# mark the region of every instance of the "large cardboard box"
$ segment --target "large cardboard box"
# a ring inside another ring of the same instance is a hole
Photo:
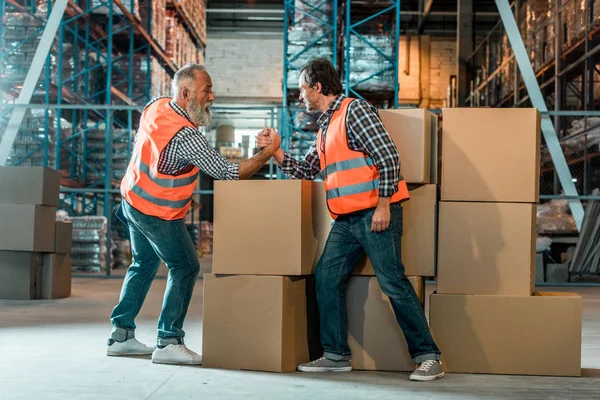
[[[447,371],[457,373],[580,376],[581,372],[582,306],[580,295],[572,293],[546,293],[542,292],[530,297],[503,296],[455,295],[431,294],[430,305],[430,321],[432,333],[442,353],[442,361]]]
[[[65,254],[69,254],[71,252],[72,244],[72,222],[68,221],[56,221],[55,226],[55,253]]]
[[[410,191],[411,199],[403,204],[403,234],[401,242],[402,258],[406,275],[423,276],[436,276],[437,211],[437,185],[425,185]],[[373,268],[369,260],[365,257],[353,272],[354,275],[364,275],[371,276],[375,275]]]
[[[540,114],[536,109],[520,108],[503,109],[485,108],[452,108],[443,110],[442,160],[441,181],[441,200],[446,201],[520,202],[537,203],[539,198],[540,154]]]
[[[56,212],[55,208],[35,205],[0,204],[0,221],[2,221],[2,229],[0,229],[0,250],[38,252],[54,252],[55,244],[55,224]]]
[[[280,275],[306,275],[311,274],[322,252],[331,227],[331,218],[328,213],[323,183],[300,180],[268,180],[264,181],[215,181],[213,249],[213,273],[218,274]]]
[[[352,368],[358,370],[403,371],[414,371],[414,365],[408,351],[407,344],[403,333],[397,322],[388,297],[383,294],[375,277],[350,277],[346,298],[349,330],[348,341],[352,354]],[[424,299],[424,282],[422,277],[407,277],[409,278],[422,304]]]
[[[535,281],[535,251],[536,205],[523,203],[482,203],[440,202],[438,250],[437,292],[447,294],[514,295],[526,296],[533,294]]]
[[[0,251],[0,299],[13,299],[26,300],[39,299],[41,296],[41,280],[42,258],[40,253],[21,252],[11,251]]]
[[[42,205],[54,207],[59,207],[60,185],[60,172],[50,168],[40,167],[1,167],[0,172],[0,203],[11,204],[27,204]]]
[[[203,367],[280,372],[291,372],[296,370],[298,365],[309,361],[307,333],[306,278],[296,277],[236,275],[238,276],[218,276],[205,273],[204,280],[203,353]]]
[[[65,298],[70,296],[71,292],[72,266],[71,260],[68,254],[47,253],[43,255],[43,260],[41,284],[41,299],[52,299]]]
[[[401,163],[401,172],[407,183],[437,183],[437,158],[438,150],[437,133],[438,119],[436,115],[424,109],[388,109],[379,111],[380,118],[399,151]]]

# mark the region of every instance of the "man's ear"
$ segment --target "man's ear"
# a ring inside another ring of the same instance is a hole
[[[189,89],[187,88],[183,88],[181,94],[182,92],[182,96],[184,99],[188,99],[190,92],[189,94]]]
[[[316,82],[315,86],[314,87],[317,92],[317,93],[322,94],[322,84],[320,82]]]

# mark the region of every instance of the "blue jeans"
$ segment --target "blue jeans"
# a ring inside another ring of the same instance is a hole
[[[316,289],[320,320],[320,335],[325,357],[334,360],[350,360],[351,352],[347,342],[348,330],[345,296],[346,282],[363,255],[366,253],[372,264],[379,284],[382,290],[389,298],[398,323],[403,332],[414,363],[420,363],[426,360],[439,360],[440,352],[432,337],[421,305],[411,284],[404,274],[404,266],[401,261],[402,209],[401,204],[392,204],[390,208],[391,220],[389,228],[382,232],[371,232],[371,226],[374,208],[353,214],[339,217],[335,222],[330,233],[323,253],[316,268]]]
[[[136,326],[134,321],[142,306],[162,259],[168,268],[169,272],[162,308],[158,323],[158,345],[181,344],[185,335],[183,326],[200,267],[192,240],[183,220],[164,220],[143,214],[129,205],[126,201],[122,201],[122,211],[129,229],[132,255],[132,262],[126,274],[120,296],[119,302],[112,312],[111,319],[113,326],[113,339],[120,340],[132,337]]]

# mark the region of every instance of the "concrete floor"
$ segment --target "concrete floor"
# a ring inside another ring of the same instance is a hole
[[[122,281],[118,279],[76,278],[73,285],[73,296],[67,299],[50,301],[14,301],[0,300],[0,399],[197,399],[368,399],[600,399],[600,288],[577,288],[584,297],[583,345],[582,360],[584,378],[500,376],[448,374],[444,379],[430,383],[413,383],[408,380],[408,374],[355,372],[339,374],[279,374],[220,370],[152,364],[149,357],[111,358],[104,355],[105,343],[110,331],[108,316],[117,299]],[[149,345],[154,343],[156,322],[166,281],[158,278],[154,283],[138,321],[137,337]],[[192,350],[201,351],[202,311],[202,282],[199,280],[186,323],[187,343]]]

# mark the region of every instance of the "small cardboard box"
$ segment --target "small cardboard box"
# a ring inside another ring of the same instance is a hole
[[[312,274],[325,245],[331,226],[331,218],[328,213],[323,183],[300,180],[267,180],[263,181],[215,181],[213,269],[214,274],[283,275],[291,276]]]
[[[203,367],[216,368],[280,372],[291,372],[296,370],[298,365],[309,361],[307,333],[307,314],[306,279],[301,277],[234,275],[224,276],[205,274],[204,279],[203,355]]]
[[[42,299],[56,299],[69,297],[71,293],[72,267],[71,259],[68,254],[47,253],[43,255],[42,278],[41,283],[42,283],[41,296]]]
[[[41,298],[41,285],[42,255],[39,253],[8,251],[0,251],[0,299],[7,299],[30,300]]]
[[[352,352],[352,368],[358,370],[401,371],[414,371],[414,365],[408,350],[407,344],[403,333],[397,322],[388,297],[383,294],[375,277],[350,277],[346,298],[349,331],[348,342]],[[414,288],[422,304],[424,299],[424,281],[422,277],[408,277]]]
[[[443,110],[442,159],[441,180],[441,201],[517,202],[538,203],[539,199],[541,120],[539,111],[533,108],[451,108]]]
[[[72,223],[69,221],[56,221],[55,228],[55,253],[65,254],[69,254],[71,252],[72,244]]]
[[[59,207],[60,185],[60,181],[61,175],[59,171],[45,167],[0,167],[0,174],[0,203],[9,204],[24,204],[41,205],[53,207]]]
[[[36,205],[0,204],[0,221],[2,221],[2,229],[0,229],[0,250],[32,252],[54,252],[55,246],[55,229],[56,209],[52,207],[48,207]]]
[[[437,136],[438,116],[424,109],[388,109],[379,111],[380,117],[385,127],[396,146],[400,155],[401,167],[401,172],[406,182],[419,184],[428,183],[437,183],[437,161],[438,147]]]
[[[437,190],[436,185],[425,185],[410,191],[411,199],[403,204],[403,234],[401,242],[402,255],[402,261],[405,267],[405,274],[409,276],[436,276],[437,220]],[[353,275],[375,276],[374,270],[369,260],[365,257],[353,272]]]
[[[443,363],[447,372],[520,375],[581,376],[582,307],[581,298],[578,294],[541,292],[531,296],[495,296],[432,294],[430,300],[430,321],[432,333],[441,350]]]
[[[443,294],[515,295],[526,296],[533,294],[535,282],[536,205],[524,203],[486,203],[440,202],[438,250],[437,292]]]

